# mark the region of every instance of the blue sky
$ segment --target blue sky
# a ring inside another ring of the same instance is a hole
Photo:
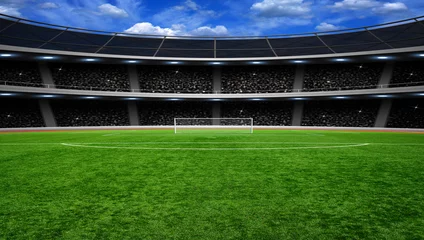
[[[38,21],[75,27],[117,32],[127,32],[144,34],[206,36],[251,36],[336,30],[377,24],[424,15],[424,0],[395,0],[391,1],[377,0],[322,0],[318,1],[298,0],[176,0],[172,1],[158,0],[0,0],[0,13],[11,15]]]

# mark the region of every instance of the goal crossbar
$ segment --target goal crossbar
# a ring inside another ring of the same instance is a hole
[[[177,133],[177,129],[248,129],[249,133],[253,133],[253,118],[174,118],[174,133]]]

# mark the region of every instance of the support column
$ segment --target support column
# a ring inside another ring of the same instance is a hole
[[[40,111],[41,111],[46,127],[57,127],[57,125],[54,116],[49,100],[45,99],[40,99],[39,102]]]
[[[302,101],[298,101],[294,102],[293,110],[292,125],[293,126],[301,126],[301,123],[303,115],[304,102]]]
[[[138,92],[140,91],[140,87],[138,77],[137,67],[134,65],[128,65],[128,71],[129,77],[130,87],[133,92]]]
[[[221,104],[219,102],[215,102],[212,107],[212,117],[215,118],[220,118],[221,116]],[[212,122],[213,125],[220,125],[220,123],[219,119],[214,119]]]
[[[128,101],[127,106],[128,106],[128,110],[130,123],[131,126],[136,126],[140,125],[139,119],[138,110],[136,102],[132,101]]]
[[[376,119],[375,126],[373,127],[377,127],[381,128],[386,127],[392,105],[393,100],[391,99],[386,99],[382,100],[378,114]]]
[[[379,81],[379,85],[378,88],[387,88],[390,83],[390,82],[392,78],[394,67],[394,62],[388,62],[386,63]]]
[[[302,91],[303,87],[303,83],[304,79],[305,71],[306,68],[305,65],[299,64],[296,69],[295,78],[293,86],[293,91]]]
[[[221,67],[215,66],[217,67],[213,67],[213,89],[214,93],[221,93],[221,77],[222,71]]]
[[[55,86],[52,75],[47,63],[45,62],[38,62],[39,72],[40,72],[43,83],[47,85],[46,87],[53,88],[55,88]]]

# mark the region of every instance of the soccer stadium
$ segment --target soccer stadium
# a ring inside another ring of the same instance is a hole
[[[0,15],[0,239],[424,239],[424,17],[417,17],[368,26],[323,32],[261,36],[167,36],[100,31],[41,22],[5,14]]]

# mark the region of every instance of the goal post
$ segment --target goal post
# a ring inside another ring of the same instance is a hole
[[[179,133],[196,132],[207,131],[211,132],[216,131],[223,132],[246,133],[253,133],[253,118],[174,118],[174,134]]]

